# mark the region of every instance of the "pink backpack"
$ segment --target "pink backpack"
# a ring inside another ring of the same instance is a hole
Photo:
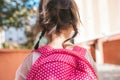
[[[76,46],[72,49],[74,50],[60,49],[54,49],[49,46],[43,46],[45,47],[38,48],[36,51],[40,53],[41,53],[41,55],[32,67],[29,73],[28,74],[27,79],[25,80],[97,80],[97,78],[94,70],[90,63],[85,59],[86,49]]]

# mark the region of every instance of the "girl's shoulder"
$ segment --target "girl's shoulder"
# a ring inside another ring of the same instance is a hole
[[[36,60],[40,57],[41,53],[37,52],[33,52],[31,53],[32,55],[32,64],[34,64]]]

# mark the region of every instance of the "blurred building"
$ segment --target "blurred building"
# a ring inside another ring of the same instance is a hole
[[[79,38],[76,39],[76,42],[81,43],[79,42],[84,42],[103,38],[105,39],[106,37],[106,40],[110,38],[113,38],[113,36],[120,35],[120,21],[119,23],[120,19],[120,0],[75,0],[77,3],[79,7],[80,15],[82,23],[82,25],[80,29],[80,33]],[[104,63],[103,55],[105,56],[103,52],[102,51],[101,53],[102,49],[100,50],[96,48],[101,47],[103,46],[101,45],[102,46],[95,45],[96,51],[94,52],[96,52],[95,56],[96,54],[97,63],[102,64],[100,63]],[[120,43],[118,43],[120,41],[115,42],[117,43],[114,42],[117,46],[117,50],[119,50],[120,46],[119,45]],[[111,55],[112,53],[117,56],[117,55],[119,55],[114,52],[111,53],[109,52]],[[110,46],[115,44],[110,44],[112,45],[108,45],[111,47],[113,46]],[[107,46],[109,51],[109,49],[112,49]],[[116,39],[120,39],[120,38],[117,37]],[[107,52],[107,56],[109,55]],[[100,40],[103,41],[105,40]],[[102,42],[101,43],[102,45]],[[115,47],[114,48],[115,50]]]
[[[25,34],[25,28],[19,28],[11,27],[5,30],[3,29],[0,30],[0,48],[2,48],[2,44],[6,42],[10,43],[19,44],[23,44],[27,42],[27,38]]]
[[[18,28],[10,27],[9,29],[5,31],[5,39],[7,42],[11,42],[21,44],[23,44],[27,42],[27,38],[25,34],[25,29],[23,28]]]
[[[84,40],[88,39],[92,39],[102,37],[111,35],[120,33],[120,7],[119,3],[120,5],[120,0],[75,0],[77,3],[79,8],[81,20],[82,22],[82,24],[81,29],[82,27],[81,35],[83,36],[83,35],[87,37],[83,37],[81,38],[84,38]]]
[[[6,42],[5,41],[5,32],[0,26],[0,48],[2,48],[2,43]]]

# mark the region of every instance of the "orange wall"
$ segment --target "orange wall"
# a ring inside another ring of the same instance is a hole
[[[96,61],[95,49],[95,45],[93,44],[94,45],[90,45],[90,49],[89,50],[92,56],[94,61]]]
[[[114,64],[120,65],[120,34],[116,34],[116,35],[106,37],[94,40],[87,42],[90,47],[90,49],[89,50],[92,55],[93,58],[96,62],[96,55],[97,53],[95,52],[95,48],[97,45],[97,49],[100,50],[100,54],[103,54],[103,60],[104,58],[103,63]]]
[[[3,49],[5,50],[0,50],[0,80],[14,80],[15,76],[15,73],[19,65],[21,64],[25,57],[26,56],[30,53],[30,50],[7,50]]]
[[[115,35],[103,38],[97,40],[97,42],[96,42],[91,45],[90,44],[91,48],[90,48],[92,55],[93,53],[93,58],[96,58],[94,54],[96,54],[98,53],[95,53],[95,49],[94,44],[95,44],[99,45],[97,47],[99,51],[100,49],[100,54],[103,54],[103,63],[113,64],[120,65],[120,34],[117,34]]]
[[[107,63],[116,64],[120,65],[120,38],[119,40],[107,41],[103,43],[103,47],[104,57],[104,62]]]

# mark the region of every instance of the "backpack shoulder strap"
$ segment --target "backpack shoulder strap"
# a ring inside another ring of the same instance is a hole
[[[38,49],[34,50],[33,51],[33,52],[37,52],[42,54],[47,53],[53,50],[53,48],[49,46],[46,45],[46,46],[39,47]]]
[[[86,51],[88,51],[84,48],[79,46],[74,46],[72,50],[76,52],[80,55],[85,56],[86,55]]]

